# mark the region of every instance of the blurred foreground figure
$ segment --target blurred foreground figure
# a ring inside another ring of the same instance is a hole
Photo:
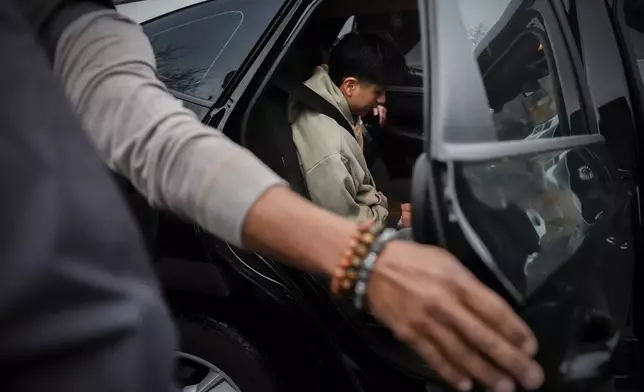
[[[170,318],[164,306],[139,235],[123,201],[67,104],[63,91],[53,79],[46,57],[27,24],[6,0],[0,0],[0,51],[6,55],[0,60],[0,82],[2,86],[0,112],[0,220],[0,362],[2,391],[100,392],[171,391],[175,339]]]

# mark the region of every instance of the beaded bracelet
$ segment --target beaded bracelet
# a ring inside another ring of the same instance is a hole
[[[358,278],[358,273],[362,263],[369,253],[371,247],[381,230],[371,221],[368,221],[359,223],[357,234],[350,240],[349,247],[344,254],[341,263],[335,271],[331,281],[331,290],[333,294],[340,295],[353,292],[355,284]]]
[[[360,266],[357,281],[354,287],[354,298],[353,296],[354,307],[358,310],[362,310],[364,306],[364,298],[366,294],[367,284],[377,260],[383,250],[389,241],[393,239],[396,236],[397,230],[389,228],[384,230],[375,240],[369,250],[368,254],[364,259]]]

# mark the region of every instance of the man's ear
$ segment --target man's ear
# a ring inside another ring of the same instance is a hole
[[[357,91],[358,86],[359,84],[358,80],[354,77],[348,77],[344,79],[342,83],[341,88],[348,97],[352,97]]]

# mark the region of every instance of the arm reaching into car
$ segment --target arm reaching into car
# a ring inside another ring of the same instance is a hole
[[[194,220],[219,237],[253,250],[275,254],[298,268],[330,275],[339,263],[357,229],[356,223],[318,207],[290,191],[283,181],[246,150],[230,141],[218,131],[205,126],[168,93],[156,76],[153,52],[139,25],[113,11],[99,11],[85,15],[68,26],[57,45],[54,68],[76,112],[97,149],[109,166],[126,176],[151,203]],[[439,248],[397,241],[390,243],[380,257],[369,283],[367,297],[374,314],[426,359],[429,364],[451,384],[465,391],[475,379],[500,392],[510,391],[515,379],[529,389],[538,387],[543,377],[540,368],[531,358],[537,348],[536,340],[528,328],[496,294],[484,286],[449,253]]]

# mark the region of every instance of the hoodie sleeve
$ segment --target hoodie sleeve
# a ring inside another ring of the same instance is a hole
[[[316,204],[341,215],[359,220],[372,219],[384,226],[387,222],[388,211],[386,198],[371,185],[357,184],[348,168],[348,159],[340,154],[333,154],[323,159],[306,173],[306,179],[312,201]]]

